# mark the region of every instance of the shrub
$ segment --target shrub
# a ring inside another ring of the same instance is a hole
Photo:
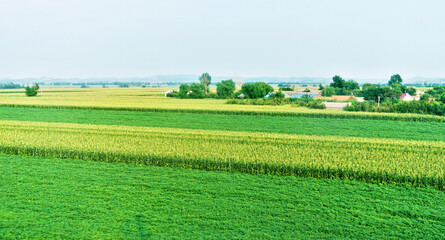
[[[173,91],[166,94],[168,95],[165,96],[169,97],[173,97],[171,98],[178,97],[179,96],[179,92],[177,91]]]
[[[38,94],[39,86],[36,82],[33,86],[29,87],[30,86],[25,87],[25,92],[26,96],[30,97],[32,96],[36,96]]]

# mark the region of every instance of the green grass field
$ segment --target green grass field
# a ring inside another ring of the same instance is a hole
[[[356,238],[373,239],[403,238],[443,239],[445,235],[445,192],[426,188],[399,187],[392,185],[370,184],[346,180],[329,180],[221,172],[117,163],[107,163],[68,159],[29,157],[0,154],[1,173],[0,182],[0,234],[1,238],[64,239],[152,239],[169,238],[188,239],[211,238],[277,239],[314,238]]]

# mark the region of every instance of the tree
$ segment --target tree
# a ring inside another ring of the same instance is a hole
[[[211,76],[207,73],[203,73],[199,79],[202,85],[203,84],[205,87],[205,92],[208,93],[209,91],[209,89],[208,88],[211,82]]]
[[[392,75],[388,83],[389,86],[393,87],[393,85],[401,85],[403,81],[400,75],[398,74],[394,74],[396,75]]]
[[[333,83],[330,84],[331,87],[338,88],[343,88],[345,85],[345,80],[339,76],[337,75],[336,75],[332,78],[333,82]]]
[[[190,90],[190,86],[188,84],[184,83],[180,85],[179,94],[177,95],[181,98],[188,98],[189,96],[188,94]]]
[[[344,88],[349,91],[354,91],[352,90],[360,89],[359,84],[353,80],[349,80],[345,82],[344,83]]]
[[[32,96],[36,96],[38,94],[38,90],[41,88],[39,86],[36,82],[33,86],[29,87],[30,86],[25,87],[25,92],[26,96],[30,97]]]
[[[439,100],[444,103],[445,103],[445,93],[444,93],[440,96]]]
[[[394,100],[399,98],[402,94],[402,92],[401,91],[397,89],[393,89],[387,86],[380,87],[379,85],[365,84],[363,86],[363,95],[365,100],[369,100],[378,101],[380,97],[381,102],[385,100],[390,99]]]
[[[420,101],[427,101],[428,102],[431,97],[431,95],[427,93],[426,93],[422,95],[421,94]]]
[[[227,98],[233,95],[233,94],[235,90],[235,84],[231,79],[229,80],[224,80],[217,84],[217,94],[219,98]]]
[[[445,86],[434,86],[433,89],[431,89],[425,92],[428,93],[433,97],[436,98],[440,98],[441,95],[445,93]]]
[[[246,97],[247,98],[255,99],[256,98],[262,98],[269,93],[274,91],[272,87],[268,84],[263,82],[257,82],[253,83],[246,83],[242,85],[242,90]]]
[[[322,90],[322,96],[326,96],[329,97],[335,94],[335,88],[327,86]]]
[[[190,92],[189,94],[190,98],[205,98],[206,94],[206,88],[204,84],[194,83],[193,82],[190,86]]]
[[[412,96],[416,95],[417,90],[415,89],[417,88],[412,87],[408,87],[407,89],[406,87],[406,91],[405,89],[406,93],[407,93]]]
[[[319,87],[318,91],[319,90],[323,90],[324,88],[322,84],[321,83],[318,85]]]

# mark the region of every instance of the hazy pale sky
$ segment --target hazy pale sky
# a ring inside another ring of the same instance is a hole
[[[291,0],[218,0],[155,0],[62,0],[0,0],[0,78],[41,77],[143,77],[159,74],[198,74],[208,71],[211,75],[240,76],[307,76],[330,77],[336,74],[350,78],[388,78],[398,72],[403,78],[416,76],[435,77],[445,77],[445,1],[441,0],[309,0],[305,1]]]

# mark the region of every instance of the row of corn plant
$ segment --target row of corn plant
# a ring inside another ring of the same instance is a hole
[[[5,153],[85,159],[109,162],[127,162],[165,166],[175,166],[211,170],[219,170],[301,176],[324,178],[356,179],[362,181],[402,184],[406,183],[418,186],[431,186],[444,191],[445,161],[445,143],[441,142],[395,140],[342,137],[331,137],[239,132],[136,127],[74,124],[0,121],[0,151]]]

